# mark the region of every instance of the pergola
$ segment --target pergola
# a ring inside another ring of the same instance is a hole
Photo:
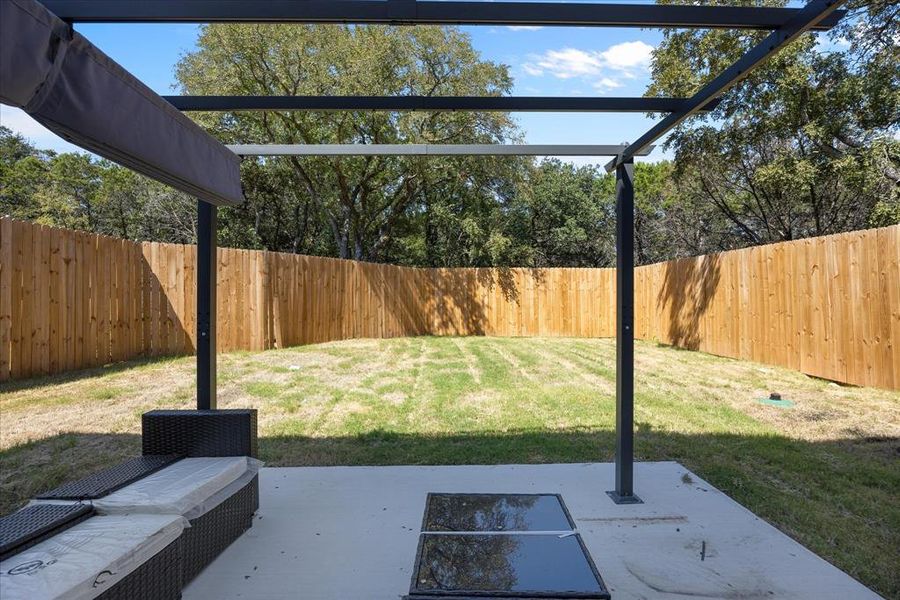
[[[839,21],[841,0],[813,0],[802,8],[740,7],[697,5],[643,5],[547,2],[391,0],[41,0],[4,0],[0,12],[0,101],[21,107],[50,129],[81,146],[198,197],[197,342],[197,409],[216,409],[216,254],[217,206],[237,205],[243,200],[239,179],[239,155],[568,155],[611,156],[605,169],[616,172],[617,318],[616,453],[615,490],[608,492],[616,503],[640,503],[633,490],[633,395],[634,363],[633,301],[634,157],[647,154],[658,139],[696,113],[714,108],[718,97],[804,32],[828,30]],[[502,25],[620,27],[726,28],[772,31],[760,42],[689,98],[431,97],[158,96],[71,29],[73,23],[205,23],[228,22],[333,23],[404,25]],[[250,111],[439,111],[660,112],[668,115],[629,144],[588,146],[468,145],[248,145],[224,147],[178,111]]]

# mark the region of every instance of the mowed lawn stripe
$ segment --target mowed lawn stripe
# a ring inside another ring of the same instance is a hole
[[[261,457],[271,466],[305,465],[474,464],[610,461],[615,447],[615,340],[601,339],[529,338],[419,338],[337,342],[263,352],[222,354],[219,359],[219,406],[258,408]],[[887,597],[900,597],[900,434],[900,392],[841,386],[785,369],[637,342],[635,382],[636,457],[641,460],[676,460],[828,560]],[[192,408],[194,362],[188,357],[131,363],[0,386],[0,510],[8,512],[38,492],[140,452],[140,413],[155,408]],[[758,402],[775,390],[795,403],[787,410]]]

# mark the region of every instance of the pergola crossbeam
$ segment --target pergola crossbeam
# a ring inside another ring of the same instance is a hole
[[[563,145],[519,144],[277,144],[243,144],[226,146],[240,156],[617,156],[626,149],[626,145]],[[638,155],[642,156],[649,154],[654,147],[648,147]]]
[[[145,2],[116,0],[42,0],[48,8],[62,18],[71,22],[178,22],[201,23],[230,22],[339,23],[405,25],[504,25],[539,26],[651,27],[755,29],[770,30],[780,28],[800,11],[790,8],[686,5],[653,5],[539,2],[494,2],[410,0],[154,0]],[[816,28],[826,30],[838,22],[839,15],[819,23]]]
[[[215,112],[258,111],[425,111],[433,112],[450,111],[551,112],[676,112],[685,110],[688,106],[686,98],[612,97],[540,97],[528,96],[520,97],[502,96],[498,97],[372,96],[224,96],[163,96],[168,101],[181,111],[211,111]],[[702,110],[712,110],[719,102],[713,101],[705,106]]]

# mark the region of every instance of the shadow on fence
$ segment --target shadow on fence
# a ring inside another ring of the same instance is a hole
[[[486,335],[487,319],[484,303],[477,298],[477,287],[481,282],[478,270],[450,268],[429,271],[431,282],[431,316],[432,326],[429,333],[433,335],[468,335],[481,336]]]
[[[148,243],[140,243],[140,291],[142,302],[133,322],[140,323],[141,351],[124,358],[149,358],[190,354],[195,352],[196,293],[195,246]],[[183,305],[177,307],[174,300]]]
[[[691,350],[697,350],[703,338],[701,319],[709,308],[716,293],[721,279],[720,256],[715,254],[696,258],[681,259],[665,263],[663,281],[656,299],[658,310],[668,310],[668,338],[666,342],[672,345]]]
[[[788,367],[845,383],[900,389],[899,345],[889,325],[899,319],[896,297],[882,290],[900,289],[900,270],[897,265],[900,225],[639,267],[636,330],[673,346]],[[258,251],[219,249],[218,350],[256,350],[352,338],[418,335],[471,335],[608,337],[614,334],[614,280],[611,270],[488,268],[418,269]],[[138,357],[182,355],[195,351],[195,250],[193,246],[132,242],[1,218],[0,235],[0,381],[82,369]]]
[[[491,288],[495,285],[499,286],[504,299],[508,302],[518,303],[520,298],[520,292],[512,269],[508,267],[498,267],[496,268],[480,268],[476,270],[476,276],[481,285]],[[536,284],[545,280],[544,269],[534,268],[536,269],[523,269],[532,276]]]

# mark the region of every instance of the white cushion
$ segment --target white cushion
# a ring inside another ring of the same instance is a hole
[[[242,456],[236,457],[202,458],[185,458],[165,468],[92,503],[99,514],[121,514],[144,513],[181,515],[192,519],[203,514],[222,501],[221,491],[234,482],[258,471],[261,464],[258,460]]]
[[[47,600],[51,599],[88,600],[97,597],[158,553],[180,536],[187,523],[180,515],[146,515],[98,516],[92,517],[0,563],[0,595],[5,600]]]

